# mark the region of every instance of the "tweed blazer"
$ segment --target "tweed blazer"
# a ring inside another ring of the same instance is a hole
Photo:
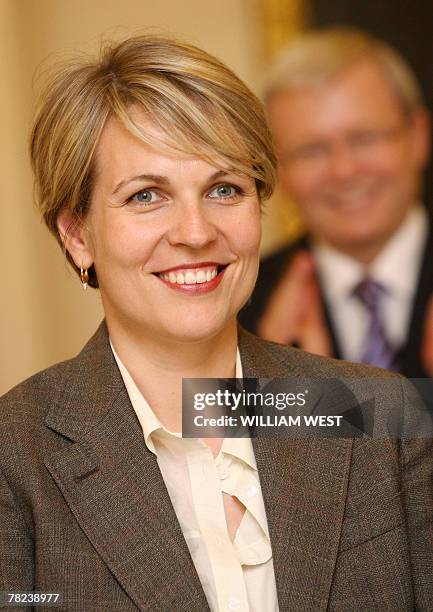
[[[210,610],[154,456],[148,449],[109,345],[105,323],[76,358],[43,371],[9,392],[0,400],[0,590],[58,592],[65,596],[60,609],[84,612],[141,611],[158,612],[201,612]],[[432,441],[360,438],[318,439],[255,438],[253,442],[269,526],[280,612],[433,610],[433,464]],[[314,356],[295,349],[267,343],[240,329],[239,346],[245,377],[365,377],[388,375],[375,369]],[[378,411],[387,412],[404,402],[404,381],[394,391],[377,398]]]

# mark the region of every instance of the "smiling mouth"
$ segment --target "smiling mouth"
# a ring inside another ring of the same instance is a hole
[[[343,212],[362,211],[372,205],[379,190],[378,186],[374,184],[367,184],[355,187],[331,194],[328,198],[328,203],[338,212]]]
[[[185,266],[181,266],[153,274],[175,288],[180,288],[193,287],[201,284],[203,289],[207,286],[215,285],[215,280],[219,280],[228,264],[224,265],[213,263],[196,265],[193,267]]]

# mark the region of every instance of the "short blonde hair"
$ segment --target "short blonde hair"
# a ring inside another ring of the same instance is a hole
[[[174,150],[199,157],[215,165],[228,166],[255,179],[260,199],[266,199],[271,195],[276,181],[276,159],[261,102],[231,70],[220,61],[196,47],[166,37],[144,35],[105,45],[97,60],[75,60],[56,67],[44,90],[31,135],[30,150],[35,179],[36,199],[46,224],[62,246],[62,240],[57,227],[58,215],[67,207],[77,221],[83,220],[88,212],[94,177],[94,157],[101,133],[108,118],[114,115],[135,135],[156,148]],[[134,123],[127,111],[137,106],[144,110],[152,121],[157,123],[165,134],[164,141],[157,142]],[[94,268],[90,272],[90,285],[98,287]],[[78,271],[68,253],[69,262]]]
[[[319,88],[327,85],[329,81],[348,69],[354,64],[363,60],[374,61],[395,93],[405,115],[410,115],[415,109],[423,104],[423,97],[415,75],[409,65],[399,53],[385,42],[354,28],[340,27],[332,27],[307,31],[292,42],[279,56],[271,67],[264,85],[264,96],[267,101],[281,91],[304,88]]]

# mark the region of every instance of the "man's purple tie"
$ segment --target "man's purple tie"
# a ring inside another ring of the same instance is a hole
[[[368,311],[369,317],[368,325],[359,361],[390,370],[398,371],[398,367],[395,361],[395,353],[388,341],[381,320],[381,311],[380,313],[381,301],[386,289],[380,284],[370,279],[366,278],[355,287],[353,294],[358,297]]]

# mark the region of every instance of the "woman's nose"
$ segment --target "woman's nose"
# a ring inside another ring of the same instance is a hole
[[[206,211],[204,202],[199,201],[180,205],[173,211],[173,215],[169,229],[167,233],[167,238],[170,244],[175,245],[184,245],[196,249],[202,248],[216,239],[217,235],[217,229],[215,225],[209,217],[209,211]]]

